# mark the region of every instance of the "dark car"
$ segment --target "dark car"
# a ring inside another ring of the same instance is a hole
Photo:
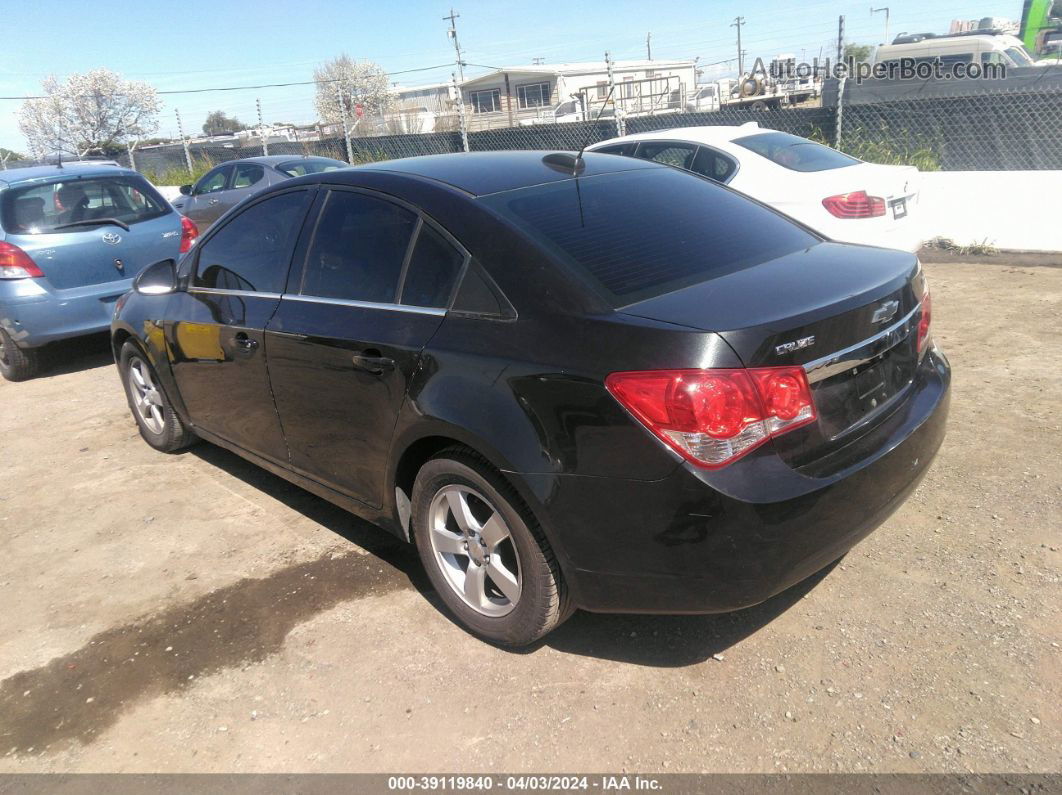
[[[209,171],[193,185],[181,185],[180,190],[182,195],[173,201],[173,206],[203,230],[218,219],[222,214],[261,189],[294,177],[346,168],[348,163],[330,158],[311,156],[276,155],[247,158],[226,162]]]
[[[146,271],[115,314],[112,346],[143,439],[160,450],[174,451],[199,438],[221,445],[414,543],[441,598],[468,629],[495,642],[524,645],[547,633],[576,608],[605,612],[693,613],[729,611],[759,602],[834,562],[896,509],[922,478],[944,437],[951,370],[930,337],[930,296],[917,258],[899,251],[830,243],[778,213],[710,180],[658,164],[615,156],[501,152],[422,157],[303,177],[272,187],[222,219],[179,264],[164,260]]]

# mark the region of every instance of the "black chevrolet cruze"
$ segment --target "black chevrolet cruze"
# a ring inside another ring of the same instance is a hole
[[[515,645],[531,643],[579,608],[604,612],[696,613],[728,611],[760,602],[835,561],[886,518],[918,484],[944,437],[950,373],[930,334],[930,295],[917,258],[898,251],[831,243],[786,217],[707,179],[657,164],[604,154],[501,152],[424,157],[306,176],[274,186],[229,212],[182,259],[149,266],[116,308],[112,343],[131,409],[146,442],[172,452],[199,438],[224,447],[414,543],[439,595],[462,624],[485,639]]]

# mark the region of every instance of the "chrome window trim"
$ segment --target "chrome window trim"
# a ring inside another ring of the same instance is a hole
[[[914,327],[913,318],[922,311],[922,302],[901,319],[882,331],[853,345],[802,365],[810,383],[815,383],[865,363],[896,346],[909,336]]]
[[[344,299],[330,298],[299,294],[285,294],[278,297],[285,301],[289,300],[310,303],[316,303],[356,308],[375,309],[443,317],[448,311],[442,308],[421,307],[389,303],[382,303]]]
[[[187,293],[197,293],[234,296],[249,297],[257,297],[277,300],[282,297],[281,293],[238,290],[234,290],[215,288],[210,288],[193,286],[187,289]]]

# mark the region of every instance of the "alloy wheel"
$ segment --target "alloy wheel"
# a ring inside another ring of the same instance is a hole
[[[441,488],[433,498],[428,513],[431,545],[435,560],[447,583],[468,606],[485,616],[500,617],[509,614],[519,601],[522,588],[521,570],[517,551],[508,526],[500,512],[480,494],[467,486],[454,484]]]
[[[134,357],[129,360],[128,381],[136,412],[146,428],[154,434],[161,434],[165,427],[164,408],[160,394],[153,380],[150,369],[146,363],[138,357]]]

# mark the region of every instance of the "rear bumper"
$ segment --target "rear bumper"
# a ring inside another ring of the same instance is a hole
[[[128,279],[66,290],[47,289],[36,279],[0,280],[0,323],[19,347],[28,348],[39,346],[54,341],[109,330],[115,301],[132,287],[132,279]]]
[[[920,482],[943,440],[948,410],[950,373],[944,355],[932,349],[920,367],[916,393],[877,429],[852,445],[852,464],[822,478],[786,467],[772,451],[712,474],[684,464],[662,481],[642,482],[575,476],[524,476],[543,501],[549,534],[559,547],[576,603],[584,609],[600,612],[697,613],[725,612],[760,603],[833,562],[888,518]]]

